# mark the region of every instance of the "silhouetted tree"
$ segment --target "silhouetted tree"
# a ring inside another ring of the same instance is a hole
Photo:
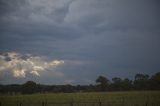
[[[122,82],[121,86],[122,84],[122,90],[129,90],[133,89],[133,87],[132,80],[130,80],[127,78],[125,78]]]
[[[37,84],[35,82],[31,81],[27,81],[26,83],[22,85],[22,93],[26,94],[30,94],[34,93],[38,91],[37,88]]]
[[[70,93],[74,91],[74,89],[72,85],[66,84],[68,85],[62,85],[61,87],[61,91],[66,93]]]
[[[149,76],[147,75],[141,74],[137,74],[135,75],[134,86],[136,90],[147,90],[149,87]]]
[[[111,86],[112,90],[122,90],[122,79],[117,77],[113,78],[112,77],[112,82]]]
[[[150,88],[153,90],[160,90],[160,72],[157,73],[150,78]]]
[[[106,91],[109,84],[109,80],[105,77],[103,76],[99,76],[96,80],[96,82],[98,85],[97,84],[98,90],[102,91]]]

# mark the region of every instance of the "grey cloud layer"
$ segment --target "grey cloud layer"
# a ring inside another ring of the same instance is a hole
[[[47,56],[54,59],[67,60],[69,64],[60,67],[63,72],[66,76],[66,78],[60,80],[67,80],[64,82],[73,82],[86,83],[101,74],[104,74],[110,77],[117,76],[128,77],[133,75],[138,72],[151,74],[159,71],[160,55],[159,57],[160,51],[159,43],[160,35],[160,17],[159,8],[160,2],[157,0],[133,0],[100,0],[102,1],[94,0],[25,0],[21,1],[17,0],[13,1],[9,0],[0,0],[0,25],[1,23],[0,32],[0,52],[16,51],[22,53],[28,53]],[[84,64],[72,64],[76,62]],[[50,80],[50,82],[56,82],[54,79],[54,81]],[[44,78],[42,82],[46,82]],[[83,76],[84,80],[81,79]]]

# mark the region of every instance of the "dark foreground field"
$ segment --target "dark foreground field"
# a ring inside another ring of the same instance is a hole
[[[160,106],[160,91],[132,91],[128,92],[112,92],[94,93],[67,93],[49,94],[39,94],[27,95],[9,96],[0,96],[0,106]]]

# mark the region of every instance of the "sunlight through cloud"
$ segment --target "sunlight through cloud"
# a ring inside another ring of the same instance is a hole
[[[60,65],[64,64],[64,61],[62,60],[56,60],[48,61],[46,57],[36,56],[32,56],[31,54],[27,54],[23,55],[19,53],[14,52],[10,52],[8,53],[1,53],[0,56],[0,72],[9,72],[13,74],[13,77],[20,78],[25,78],[26,76],[26,74],[31,74],[35,76],[40,76],[40,73],[43,72],[47,71],[48,70],[53,70],[53,72],[58,73],[54,70],[53,69]],[[64,73],[59,73],[61,74],[62,74]]]

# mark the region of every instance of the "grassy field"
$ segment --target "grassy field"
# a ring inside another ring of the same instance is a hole
[[[9,96],[0,96],[0,106],[160,106],[160,91],[132,91],[128,92],[108,92],[96,93],[98,92],[90,93],[67,93],[49,94],[39,94],[27,95]]]

